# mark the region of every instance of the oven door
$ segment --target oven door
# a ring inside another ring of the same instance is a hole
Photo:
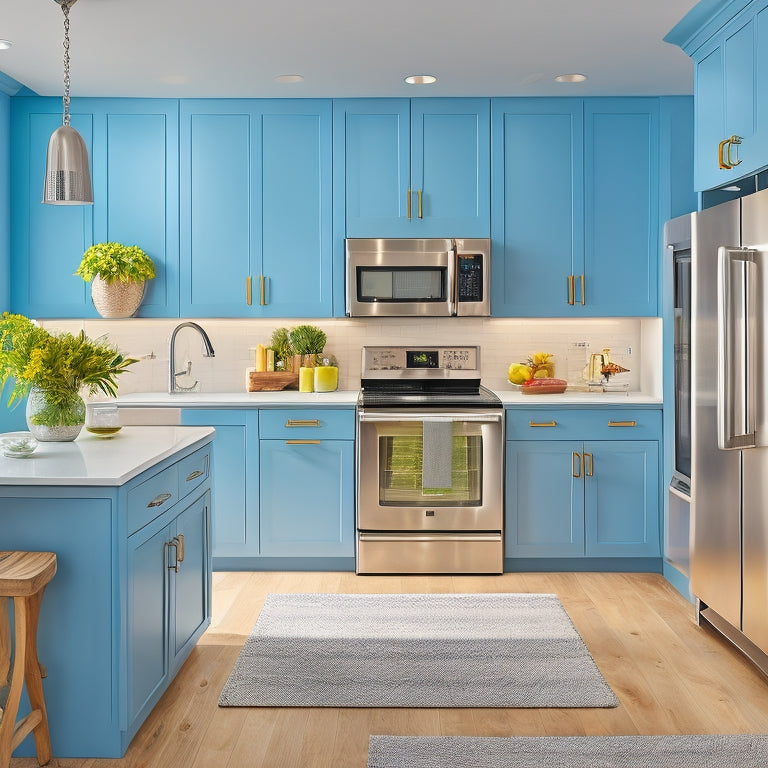
[[[426,531],[501,532],[503,520],[503,411],[475,409],[448,411],[443,410],[410,412],[382,409],[360,412],[358,448],[358,529],[370,532]],[[435,426],[445,439],[435,445]],[[435,471],[442,472],[443,480],[435,480]]]

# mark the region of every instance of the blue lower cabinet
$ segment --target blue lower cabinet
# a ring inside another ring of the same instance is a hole
[[[216,458],[212,470],[213,516],[212,527],[214,568],[219,558],[250,558],[259,556],[259,467],[258,410],[232,410],[185,409],[181,411],[183,425],[212,426],[217,431],[214,440]]]
[[[506,444],[505,553],[506,558],[541,558],[566,560],[572,558],[614,558],[617,568],[630,559],[648,564],[661,557],[660,526],[659,439],[634,439],[660,433],[660,414],[656,411],[552,409],[548,411],[526,411],[510,409],[507,414],[507,435],[516,437],[533,431],[544,439],[509,439]],[[577,433],[598,438],[607,432],[625,439],[562,440]]]
[[[354,557],[354,442],[350,440],[311,440],[262,440],[260,446],[260,528],[261,554],[268,556],[323,557]]]

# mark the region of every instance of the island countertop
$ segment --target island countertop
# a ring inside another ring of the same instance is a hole
[[[41,442],[35,452],[27,458],[9,458],[0,454],[0,486],[120,486],[150,467],[184,449],[200,447],[214,438],[215,430],[209,427],[153,426],[125,427],[117,434],[109,438],[98,437],[83,430],[74,442]]]

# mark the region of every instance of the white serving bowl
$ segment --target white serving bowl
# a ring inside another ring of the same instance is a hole
[[[29,456],[35,451],[38,446],[38,440],[29,432],[20,431],[0,434],[0,449],[3,455],[10,458],[24,458]]]

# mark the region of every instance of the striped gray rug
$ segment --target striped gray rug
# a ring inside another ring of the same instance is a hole
[[[612,707],[619,704],[555,594],[269,594],[254,629],[249,636],[220,695],[219,706],[412,707]]]
[[[765,768],[768,764],[768,735],[671,735],[667,736],[635,736],[507,737],[422,737],[370,736],[367,768],[559,768],[563,766],[570,768]]]

